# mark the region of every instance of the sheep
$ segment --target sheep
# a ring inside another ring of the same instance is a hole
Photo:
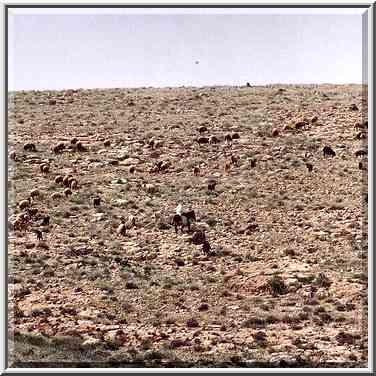
[[[209,138],[205,137],[200,137],[196,139],[196,142],[200,144],[200,145],[203,144],[208,144],[209,142]]]
[[[232,142],[232,136],[230,134],[226,134],[224,138],[224,139],[226,143],[227,144]]]
[[[171,224],[174,225],[175,229],[175,233],[178,233],[178,227],[180,227],[181,228],[183,224],[182,216],[178,214],[175,214],[172,219]]]
[[[101,198],[99,196],[95,196],[97,197],[94,197],[92,201],[93,201],[93,206],[96,207],[100,206],[101,202]]]
[[[69,195],[72,195],[72,193],[71,189],[67,188],[64,190],[64,194],[67,198]]]
[[[272,131],[272,137],[278,137],[279,135],[279,129],[278,128],[274,128]]]
[[[213,144],[218,143],[221,141],[215,136],[210,136],[209,139],[209,144]]]
[[[20,201],[19,203],[19,207],[21,210],[25,209],[31,205],[31,198],[29,197],[28,199]]]
[[[72,179],[70,182],[70,187],[73,191],[74,190],[78,188],[78,183],[76,179]]]
[[[55,200],[60,199],[62,198],[62,194],[58,192],[56,192],[51,195],[51,199]]]
[[[63,176],[59,175],[55,177],[54,182],[57,184],[59,184],[63,182]]]
[[[193,169],[193,172],[194,176],[199,176],[200,174],[200,168],[197,166],[196,165]]]
[[[307,162],[306,165],[307,168],[309,172],[312,172],[313,168],[313,165],[311,163]]]
[[[40,171],[45,174],[47,174],[48,173],[50,168],[49,164],[46,163],[42,163],[40,166]]]
[[[311,124],[313,124],[317,122],[318,121],[318,117],[316,116],[314,116],[311,120]]]
[[[303,121],[302,121],[295,123],[294,129],[295,128],[296,130],[303,129],[307,124],[307,122]]]
[[[10,159],[16,161],[16,153],[17,152],[13,151],[11,153],[10,151],[9,157]]]
[[[355,152],[355,156],[358,157],[367,155],[367,151],[363,150],[358,150]]]
[[[78,140],[75,136],[72,140],[71,138],[70,144],[71,142],[71,145],[75,145],[78,141]]]
[[[111,141],[107,139],[107,141],[106,139],[103,143],[105,147],[107,147],[111,146]]]
[[[25,151],[34,151],[34,152],[36,151],[36,147],[34,143],[25,143],[23,147]]]
[[[362,162],[360,161],[358,165],[359,170],[363,170],[364,168],[364,166]]]
[[[202,126],[198,128],[198,132],[201,133],[207,132],[207,127],[203,126]]]
[[[325,146],[323,149],[323,151],[324,157],[330,156],[328,157],[334,157],[336,154],[334,150],[329,146]]]
[[[35,189],[30,192],[30,197],[33,199],[36,197],[40,196],[40,193],[38,189]]]
[[[250,166],[251,168],[255,168],[256,166],[256,162],[257,162],[256,158],[252,158],[250,162]]]

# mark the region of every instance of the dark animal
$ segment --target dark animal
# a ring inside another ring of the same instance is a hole
[[[201,133],[203,133],[207,131],[207,127],[203,126],[202,126],[198,128],[198,132]]]
[[[256,159],[251,159],[251,163],[250,161],[251,165],[251,168],[255,168],[256,166]]]
[[[204,243],[206,240],[205,232],[203,230],[199,230],[195,232],[194,232],[193,236],[192,234],[191,242],[196,245],[200,245]]]
[[[231,162],[232,164],[237,166],[238,164],[239,157],[232,155],[231,156]]]
[[[215,189],[216,183],[217,185],[216,181],[209,181],[208,184],[208,190],[210,191],[214,191]]]
[[[188,230],[189,233],[191,229],[190,226],[192,221],[196,221],[196,216],[194,210],[190,210],[190,211],[179,214],[175,214],[172,220],[172,223],[175,227],[175,231],[177,234],[179,226],[182,233],[185,226],[187,226]]]
[[[361,163],[360,161],[358,165],[359,169],[359,170],[363,170],[364,168],[362,161]]]
[[[23,148],[24,148],[25,151],[36,151],[36,147],[35,144],[31,143],[26,143]]]
[[[355,156],[358,157],[362,156],[367,155],[367,151],[363,150],[358,150],[355,152]]]
[[[42,232],[39,230],[34,230],[35,235],[36,233],[37,239],[38,240],[43,240]]]
[[[333,149],[329,146],[325,146],[323,149],[323,151],[324,157],[330,156],[328,157],[334,157],[336,154]]]
[[[101,200],[101,198],[99,197],[94,197],[93,200],[93,206],[96,207],[100,206]]]
[[[351,104],[349,108],[349,110],[354,111],[358,111],[358,108],[356,104]]]
[[[365,139],[366,137],[364,133],[362,132],[358,132],[356,135],[356,139],[360,140],[361,139]]]
[[[43,226],[47,226],[48,224],[49,226],[50,218],[48,215],[44,217],[41,224]]]
[[[197,142],[200,144],[207,144],[209,143],[209,139],[206,137],[198,137],[200,138],[196,139],[196,143]]]
[[[210,136],[209,141],[210,144],[219,143],[219,139],[215,136]]]
[[[82,152],[87,151],[86,147],[83,146],[82,142],[78,141],[76,144],[76,147],[77,151],[81,151]]]
[[[230,134],[226,134],[224,138],[225,142],[228,143],[232,142],[232,136]]]
[[[250,83],[248,81],[246,84],[246,87],[251,87]]]
[[[241,138],[239,137],[241,136],[237,133],[233,133],[231,137],[232,137],[232,140],[237,139]]]
[[[202,245],[202,251],[207,254],[210,252],[211,248],[210,244],[208,244],[210,243],[206,240],[205,239]]]
[[[72,145],[75,145],[78,141],[78,140],[75,136],[72,140],[71,138],[71,141],[70,141]]]
[[[307,162],[306,165],[307,168],[309,172],[312,172],[313,168],[313,165],[311,163]]]

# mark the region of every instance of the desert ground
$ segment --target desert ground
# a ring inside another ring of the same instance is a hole
[[[85,364],[92,367],[366,367],[368,359],[367,312],[368,279],[367,190],[367,94],[361,85],[288,85],[113,89],[10,92],[8,98],[8,252],[9,367],[67,367]],[[196,212],[189,231],[185,228],[176,233],[171,221],[179,204]],[[198,231],[204,231],[209,250],[191,240]],[[323,154],[326,145],[335,153]],[[213,181],[217,184],[209,190],[208,183]],[[120,232],[122,217],[126,222]]]

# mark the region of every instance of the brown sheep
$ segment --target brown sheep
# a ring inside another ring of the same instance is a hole
[[[278,128],[274,128],[272,131],[272,137],[278,137],[279,135],[279,129]]]
[[[36,208],[27,208],[26,210],[27,214],[30,218],[36,216],[37,212],[38,214],[38,209]]]
[[[23,147],[25,151],[34,151],[34,152],[36,151],[36,147],[35,144],[31,143],[27,143],[23,145],[25,146]]]
[[[31,198],[29,197],[28,199],[20,201],[19,206],[19,207],[21,210],[25,209],[31,205]]]
[[[200,168],[196,166],[193,168],[193,172],[194,176],[199,176],[200,174]]]
[[[57,184],[61,184],[63,181],[63,176],[59,175],[55,177],[54,182]]]
[[[64,194],[67,198],[69,195],[72,195],[72,193],[71,189],[67,188],[64,190]]]
[[[121,223],[118,227],[116,231],[118,235],[124,235],[122,236],[126,235],[126,228],[125,223]]]

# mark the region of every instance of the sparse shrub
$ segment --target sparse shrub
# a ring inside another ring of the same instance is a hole
[[[267,282],[267,286],[272,294],[274,296],[287,294],[288,292],[288,288],[284,282],[281,276],[277,275],[275,275]]]

